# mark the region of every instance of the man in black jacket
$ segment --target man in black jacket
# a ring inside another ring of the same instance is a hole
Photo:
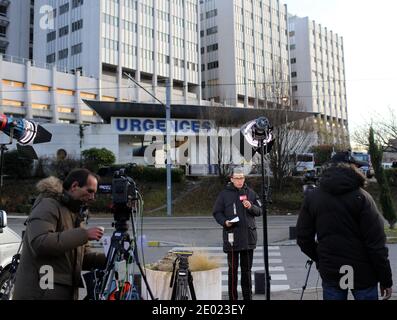
[[[253,251],[256,247],[257,237],[255,217],[261,215],[261,204],[256,193],[245,184],[245,179],[243,171],[238,168],[234,170],[231,181],[219,195],[213,209],[213,215],[216,220],[223,228],[223,250],[227,254],[229,271],[228,272],[228,291],[230,300],[238,300],[237,286],[239,258],[241,269],[241,285],[244,300],[252,300],[252,284],[251,271],[253,260]]]
[[[378,283],[380,283],[380,289],[383,299],[390,299],[392,291],[392,276],[382,218],[371,195],[363,190],[366,180],[364,176],[358,169],[362,164],[353,158],[349,152],[343,152],[335,154],[322,176],[319,188],[307,195],[300,213],[297,224],[297,242],[303,252],[315,262],[318,268],[322,279],[323,295],[324,300],[346,300],[349,288],[356,300],[378,300]]]

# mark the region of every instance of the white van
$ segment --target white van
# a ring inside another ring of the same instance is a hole
[[[7,216],[5,212],[0,210],[0,300],[3,293],[4,285],[6,281],[10,276],[9,268],[10,268],[13,256],[17,254],[20,244],[22,240],[20,236],[11,229],[7,227]]]

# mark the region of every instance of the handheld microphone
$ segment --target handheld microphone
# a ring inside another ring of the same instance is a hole
[[[239,190],[239,197],[240,201],[243,201],[248,200],[248,197],[244,189],[243,188]]]

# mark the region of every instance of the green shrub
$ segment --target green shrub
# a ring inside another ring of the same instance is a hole
[[[388,181],[390,186],[392,186],[397,187],[397,168],[393,168],[391,169],[387,169],[383,172],[385,172],[386,178]]]
[[[100,149],[96,148],[92,148],[87,150],[82,151],[81,156],[82,156],[83,166],[93,172],[97,172],[98,171],[100,167],[113,165],[116,159],[115,156],[113,152],[105,148]]]

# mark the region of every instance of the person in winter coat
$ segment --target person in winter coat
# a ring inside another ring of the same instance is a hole
[[[81,271],[104,267],[106,260],[105,255],[92,252],[85,246],[89,240],[100,240],[103,235],[103,228],[97,227],[85,229],[82,224],[83,220],[80,216],[81,207],[94,199],[97,188],[97,177],[86,169],[78,169],[71,172],[65,179],[63,183],[55,177],[48,178],[38,183],[37,187],[40,193],[34,204],[30,215],[27,221],[27,228],[24,236],[20,263],[17,272],[13,296],[13,300],[78,300],[78,289],[81,283]]]
[[[350,152],[342,152],[334,155],[320,179],[320,186],[306,196],[297,222],[297,242],[302,251],[315,262],[322,278],[323,296],[324,300],[346,300],[349,288],[356,300],[378,300],[378,282],[380,285],[380,292],[384,299],[389,299],[392,293],[392,276],[382,218],[371,195],[363,190],[366,180],[364,176],[358,169],[363,164],[352,157]]]
[[[228,265],[228,291],[230,300],[238,300],[237,286],[239,258],[241,269],[241,286],[244,300],[252,300],[252,284],[251,271],[253,260],[253,252],[256,247],[257,239],[257,234],[255,221],[255,217],[261,215],[261,204],[256,193],[245,184],[245,179],[244,174],[241,169],[235,169],[231,178],[231,181],[218,196],[213,209],[213,215],[216,220],[223,228],[223,251],[227,253]],[[234,218],[238,218],[239,222],[232,222]]]

